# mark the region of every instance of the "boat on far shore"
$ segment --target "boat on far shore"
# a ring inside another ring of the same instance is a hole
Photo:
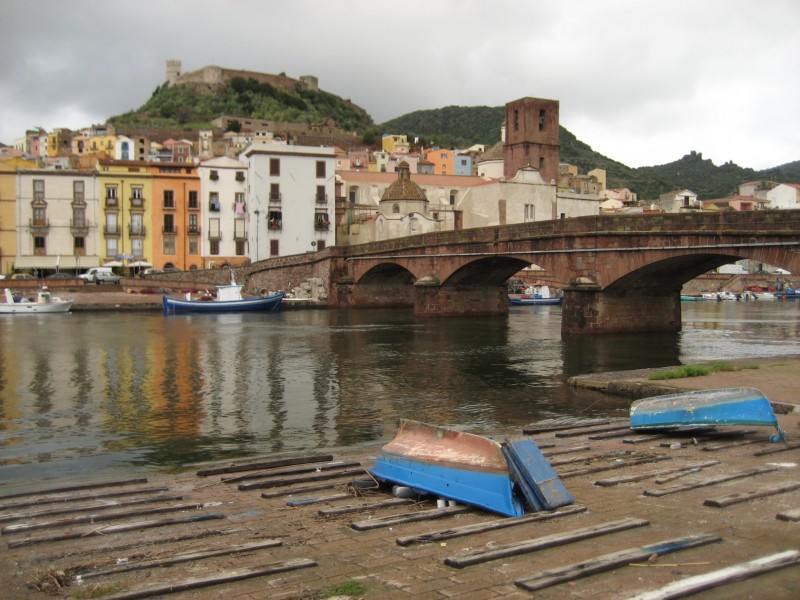
[[[29,314],[52,313],[66,313],[70,311],[74,300],[63,300],[57,297],[53,297],[47,286],[43,286],[38,290],[35,298],[29,298],[21,294],[15,297],[8,287],[4,290],[5,302],[0,303],[0,314]]]
[[[552,295],[549,286],[544,285],[532,286],[526,289],[525,293],[519,296],[508,297],[511,305],[560,305],[563,301],[563,295]]]
[[[162,297],[162,311],[164,315],[169,315],[182,313],[256,312],[278,311],[285,294],[281,292],[273,293],[262,290],[258,296],[244,298],[241,293],[243,285],[237,284],[231,273],[231,284],[216,286],[216,296],[206,292],[195,298],[191,293],[186,293],[183,298],[178,298],[167,296]]]

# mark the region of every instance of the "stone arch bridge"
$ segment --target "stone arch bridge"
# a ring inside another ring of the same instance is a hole
[[[507,280],[528,265],[539,265],[563,283],[562,335],[668,331],[681,330],[680,289],[686,282],[721,265],[742,259],[751,259],[800,273],[800,210],[772,211],[594,216],[425,234],[348,247],[330,247],[321,252],[261,261],[249,266],[250,287],[279,287],[287,281],[319,276],[327,285],[330,308],[413,307],[415,315],[425,317],[508,314]]]

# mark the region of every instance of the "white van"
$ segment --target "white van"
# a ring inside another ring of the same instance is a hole
[[[78,276],[88,283],[93,283],[100,284],[105,283],[118,284],[122,280],[120,276],[114,273],[110,267],[94,267],[96,268],[91,268],[85,273]]]

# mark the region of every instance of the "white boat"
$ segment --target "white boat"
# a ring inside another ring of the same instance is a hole
[[[0,314],[64,313],[69,312],[74,300],[63,300],[57,297],[53,297],[47,287],[43,286],[37,293],[36,298],[27,298],[22,295],[17,298],[15,298],[9,288],[5,288],[5,302],[0,303]]]
[[[237,284],[231,273],[231,284],[216,286],[216,299],[208,294],[196,299],[188,292],[183,299],[164,296],[162,300],[162,311],[164,315],[180,313],[191,313],[202,312],[206,313],[227,312],[272,311],[278,311],[284,296],[283,292],[275,293],[268,293],[264,290],[259,297],[243,298],[241,292],[243,285]]]
[[[563,296],[559,295],[552,295],[549,286],[545,285],[531,286],[526,289],[524,294],[520,296],[509,297],[509,301],[511,305],[560,305],[563,301]]]
[[[706,292],[702,293],[702,298],[705,300],[719,301],[728,300],[734,300],[734,301],[742,299],[741,294],[735,294],[731,292],[723,291],[717,292]]]

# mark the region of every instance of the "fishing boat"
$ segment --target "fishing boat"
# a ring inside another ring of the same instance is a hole
[[[641,399],[633,402],[630,408],[630,428],[636,430],[670,430],[703,427],[730,426],[766,426],[775,427],[777,433],[771,437],[771,441],[779,441],[785,438],[769,401],[759,390],[752,388],[723,388],[719,389],[684,392]]]
[[[560,305],[563,301],[563,296],[559,295],[552,296],[549,286],[544,285],[540,286],[533,286],[528,288],[525,293],[517,297],[510,297],[509,301],[511,305]]]
[[[64,313],[69,312],[74,300],[63,300],[57,297],[53,297],[46,285],[39,289],[35,298],[27,298],[22,295],[15,298],[9,288],[5,288],[5,302],[0,303],[0,314],[28,314],[51,313]]]
[[[264,290],[257,297],[244,298],[241,293],[243,285],[237,284],[231,274],[231,284],[216,286],[216,297],[209,294],[204,294],[194,299],[189,291],[183,298],[164,296],[162,300],[162,311],[165,316],[180,313],[210,313],[229,312],[278,311],[284,296],[283,292],[269,293]]]
[[[520,498],[514,495],[512,478],[500,444],[486,437],[427,424],[411,420],[401,419],[395,438],[381,449],[370,472],[377,480],[407,486],[420,493],[432,494],[482,508],[508,516],[520,516],[524,514],[524,509]]]

